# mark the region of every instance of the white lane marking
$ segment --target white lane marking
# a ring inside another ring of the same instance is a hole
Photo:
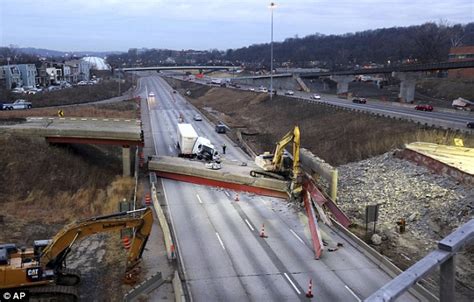
[[[114,119],[112,120],[118,122],[120,120],[118,119]]]
[[[305,244],[303,240],[296,234],[296,232],[291,229],[290,228],[290,232],[302,243]]]
[[[203,203],[199,195],[200,194],[196,194],[196,196],[200,204],[202,204]]]
[[[358,302],[361,302],[362,301],[350,288],[346,285],[345,284],[345,288],[356,298]]]
[[[70,120],[76,120],[76,118],[70,118]]]
[[[227,195],[226,196],[230,198],[230,194],[226,191],[223,192]]]
[[[109,121],[109,119],[103,119],[103,121]]]
[[[124,120],[127,122],[128,122],[132,121],[129,119]]]
[[[54,118],[47,118],[50,120],[54,120]]]
[[[88,119],[84,118],[81,118],[82,121],[86,121]]]
[[[97,121],[99,119],[95,118],[92,118],[93,121]]]
[[[254,231],[254,229],[250,223],[246,218],[245,221],[250,229],[253,231]]]
[[[297,294],[301,294],[301,293],[293,282],[289,277],[287,274],[288,273],[284,273],[285,276],[290,283],[293,287],[297,293]]]
[[[65,118],[58,118],[61,120],[65,120]]]
[[[220,244],[224,250],[226,250],[223,242],[220,237],[220,236],[216,231],[216,235],[218,239]]]

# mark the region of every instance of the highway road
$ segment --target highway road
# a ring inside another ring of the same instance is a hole
[[[305,216],[292,208],[283,200],[240,193],[239,201],[235,201],[236,192],[228,190],[163,179],[162,184],[174,234],[177,239],[178,254],[183,268],[185,282],[193,301],[307,301],[306,295],[309,279],[313,280],[314,301],[361,301],[390,280],[391,278],[369,259],[362,255],[351,240],[324,226],[323,233],[334,241],[343,243],[344,247],[335,252],[325,252],[320,260],[315,260],[308,237],[310,232],[304,226]],[[198,112],[181,95],[172,93],[172,88],[158,76],[140,77],[140,96],[144,98],[147,92],[155,92],[156,101],[148,105],[149,116],[143,118],[144,128],[150,130],[153,138],[152,151],[159,155],[177,156],[175,145],[178,116],[182,113],[186,121],[193,124],[200,135],[207,137],[218,147],[224,143],[228,146],[225,158],[237,161],[248,160],[247,155],[239,149],[225,136],[214,131],[213,125],[206,121],[195,121],[191,118]],[[416,301],[412,296],[404,294],[399,301]],[[268,238],[263,239],[259,235],[263,223]],[[146,139],[145,144],[149,146],[151,142]]]
[[[315,91],[310,93],[299,91],[294,91],[294,96],[288,96],[296,99],[309,101],[317,103],[324,103],[357,110],[375,113],[418,121],[422,123],[432,124],[448,128],[457,129],[473,134],[474,132],[466,127],[467,122],[474,121],[474,113],[458,112],[445,112],[440,109],[435,107],[433,112],[418,111],[414,109],[415,105],[402,104],[368,100],[367,104],[356,104],[346,99],[341,99],[334,95],[317,93],[321,96],[321,100],[315,100],[311,99],[311,95],[315,95]],[[241,85],[240,89],[245,90],[253,89],[258,92],[258,87],[246,85]],[[202,79],[195,79],[194,82],[202,84],[206,84],[208,80]],[[278,95],[284,95],[286,90],[280,89],[276,89]],[[179,79],[182,79],[182,76],[175,76]]]

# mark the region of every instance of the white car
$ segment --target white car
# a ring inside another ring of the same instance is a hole
[[[249,88],[249,91],[255,91],[255,88]]]
[[[76,84],[79,86],[84,86],[88,84],[86,81],[81,81]]]
[[[268,89],[264,87],[260,87],[259,90],[259,92],[262,92],[267,93],[268,91]]]
[[[287,90],[286,92],[285,90],[285,95],[290,95],[290,96],[294,95],[294,92],[291,90]]]
[[[11,90],[13,91],[10,92],[15,93],[25,93],[25,92],[24,88],[20,87],[17,87]]]
[[[316,100],[320,100],[321,98],[319,94],[315,94],[311,96],[311,98]]]

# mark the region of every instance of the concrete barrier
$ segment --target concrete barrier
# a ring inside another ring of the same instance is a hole
[[[373,261],[375,265],[376,265],[391,277],[393,278],[402,273],[402,270],[400,269],[387,258],[379,253],[350,231],[335,220],[331,218],[334,226],[329,228],[335,228],[337,229],[355,243],[354,247],[363,254]],[[408,291],[413,295],[421,301],[438,301],[437,297],[435,296],[420,284],[416,284]]]
[[[175,295],[175,301],[178,302],[185,302],[186,300],[180,277],[179,276],[178,271],[174,271],[174,276],[172,280],[173,287]]]
[[[337,201],[338,170],[327,163],[323,160],[316,156],[310,151],[301,147],[300,152],[300,159],[302,167],[306,172],[313,176],[316,174],[320,176],[328,182],[329,186],[330,196],[333,201]]]
[[[131,302],[140,300],[142,295],[146,295],[157,288],[162,285],[165,281],[162,277],[161,271],[156,273],[145,280],[141,283],[137,285],[127,292],[124,297],[124,302]]]
[[[163,232],[166,251],[167,251],[167,256],[168,260],[172,260],[176,259],[176,254],[174,244],[171,235],[170,229],[167,221],[158,199],[155,185],[156,184],[152,183],[152,195],[151,193],[154,209],[156,214]]]

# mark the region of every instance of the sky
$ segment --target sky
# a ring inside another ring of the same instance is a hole
[[[217,49],[222,50],[269,42],[271,38],[271,16],[270,1],[255,0],[54,0],[0,0],[0,46],[15,45],[19,47],[32,47],[66,51],[125,51],[130,48],[142,48],[191,49],[202,50]],[[274,41],[282,41],[287,38],[296,36],[303,37],[313,33],[332,34],[340,34],[378,28],[422,24],[429,21],[444,21],[452,24],[474,22],[474,0],[390,0],[386,1],[364,0],[275,0],[276,7],[273,11],[274,25]]]

